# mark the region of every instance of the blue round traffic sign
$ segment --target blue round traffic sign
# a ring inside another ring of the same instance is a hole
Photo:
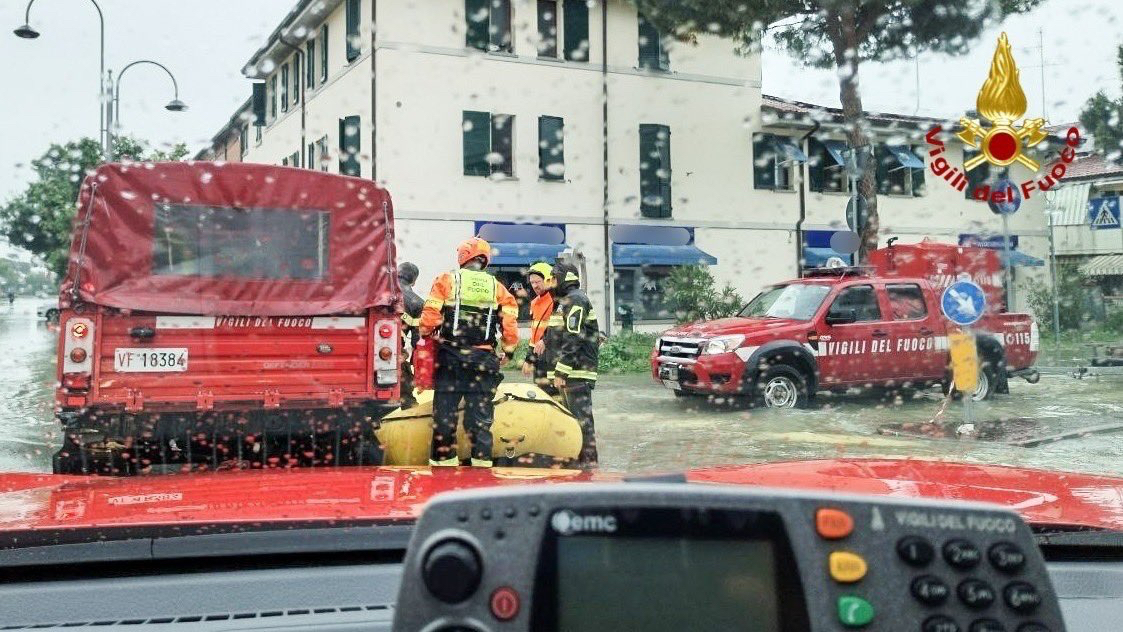
[[[1000,178],[991,185],[991,196],[988,200],[988,206],[993,213],[1000,215],[1012,215],[1018,211],[1022,202],[1022,196],[1016,184],[1007,178]],[[1003,201],[996,201],[996,197],[1001,200]]]
[[[958,325],[965,326],[971,325],[980,319],[985,311],[986,299],[983,289],[974,282],[967,280],[959,280],[948,287],[944,292],[941,298],[941,306],[943,313],[949,320]]]

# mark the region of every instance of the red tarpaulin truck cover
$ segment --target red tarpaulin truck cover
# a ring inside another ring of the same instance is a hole
[[[59,295],[64,308],[78,301],[121,309],[199,315],[325,315],[361,312],[371,307],[396,305],[401,294],[396,280],[392,206],[389,194],[370,181],[301,169],[240,163],[178,162],[103,165],[84,180],[80,192],[67,271]]]

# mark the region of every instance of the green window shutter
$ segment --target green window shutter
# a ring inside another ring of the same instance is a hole
[[[314,90],[316,78],[315,72],[316,62],[316,45],[315,40],[311,40],[306,43],[305,86],[307,90]]]
[[[362,48],[360,33],[361,9],[360,0],[346,0],[346,47],[347,61],[350,63],[360,56]]]
[[[513,52],[513,44],[510,0],[490,0],[490,23],[489,27],[490,43],[490,51]]]
[[[491,153],[501,157],[501,162],[491,166],[491,173],[502,173],[508,176],[513,176],[513,130],[515,123],[515,116],[509,115],[496,114],[491,117]]]
[[[465,0],[466,32],[466,47],[487,51],[490,40],[490,5],[489,0]]]
[[[640,162],[641,216],[651,218],[671,218],[671,172],[670,149],[670,129],[663,125],[640,124]]]
[[[558,0],[537,0],[537,20],[539,40],[538,45],[538,57],[556,58],[558,54]]]
[[[320,36],[320,79],[321,85],[327,82],[329,75],[329,30],[326,24],[321,27]]]
[[[361,147],[361,121],[358,115],[344,117],[339,120],[340,173],[357,177],[361,175],[361,166],[358,158]]]
[[[462,123],[463,133],[463,159],[464,175],[475,176],[489,176],[491,172],[487,157],[491,150],[491,115],[486,112],[464,111]]]
[[[277,115],[277,105],[278,93],[277,95],[278,80],[275,74],[270,80],[270,115],[272,119],[276,119]]]
[[[289,97],[289,66],[287,63],[282,65],[281,72],[281,90],[280,103],[282,112],[287,112],[289,104],[288,95]]]
[[[754,188],[759,189],[775,189],[775,172],[776,152],[773,135],[768,134],[753,134],[753,166]]]
[[[833,163],[824,145],[819,141],[813,138],[809,140],[809,153],[808,170],[809,190],[815,192],[821,192],[825,189],[826,173],[826,166]]]
[[[561,181],[565,179],[564,166],[564,122],[562,118],[550,116],[540,116],[539,121],[539,177],[544,180]]]
[[[640,13],[638,19],[639,55],[639,68],[651,70],[661,70],[665,71],[669,69],[669,62],[668,53],[663,44],[663,34],[659,32],[655,25]]]
[[[292,79],[292,101],[294,105],[300,102],[301,80],[301,56],[299,53],[294,56],[293,62]]]
[[[589,12],[586,0],[564,0],[564,45],[565,59],[572,61],[587,61],[589,57]]]

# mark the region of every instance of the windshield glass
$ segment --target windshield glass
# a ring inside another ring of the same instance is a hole
[[[745,318],[761,317],[785,319],[808,320],[815,314],[830,290],[830,286],[810,284],[792,284],[767,289],[747,304],[738,315]]]
[[[409,520],[432,495],[455,487],[706,471],[729,467],[741,472],[852,463],[864,478],[890,477],[871,463],[940,462],[958,473],[916,474],[908,495],[987,478],[998,467],[1028,468],[1019,481],[1027,498],[1072,489],[1043,471],[1123,477],[1123,3],[1113,0],[737,0],[442,0],[195,0],[191,2],[0,2],[0,55],[7,61],[0,161],[0,488],[39,490],[17,499],[0,490],[0,535],[6,511],[43,525],[58,514],[80,522],[308,517],[346,507],[371,519]],[[144,488],[95,500],[53,496],[40,485],[77,484],[56,474]],[[239,481],[238,493],[193,504],[177,481]],[[1106,511],[1118,500],[1088,492],[1081,501]],[[282,470],[287,492],[257,501]]]

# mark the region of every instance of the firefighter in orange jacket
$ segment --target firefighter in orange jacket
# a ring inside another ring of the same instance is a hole
[[[457,250],[459,269],[440,275],[434,282],[420,319],[420,329],[423,337],[437,333],[439,342],[433,404],[434,430],[430,458],[430,466],[456,466],[460,464],[456,450],[457,413],[461,401],[465,403],[464,428],[472,444],[471,465],[489,468],[492,464],[492,437],[490,428],[494,417],[494,395],[502,378],[500,367],[514,350],[518,341],[517,302],[507,289],[485,270],[491,259],[491,247],[484,239],[472,238],[460,244]]]
[[[522,367],[523,374],[534,379],[535,384],[551,395],[555,395],[557,391],[554,387],[553,355],[545,347],[545,334],[555,307],[553,293],[550,284],[552,277],[552,265],[540,261],[531,266],[527,276],[532,288],[536,295],[530,304],[532,323],[531,329],[530,348]]]

